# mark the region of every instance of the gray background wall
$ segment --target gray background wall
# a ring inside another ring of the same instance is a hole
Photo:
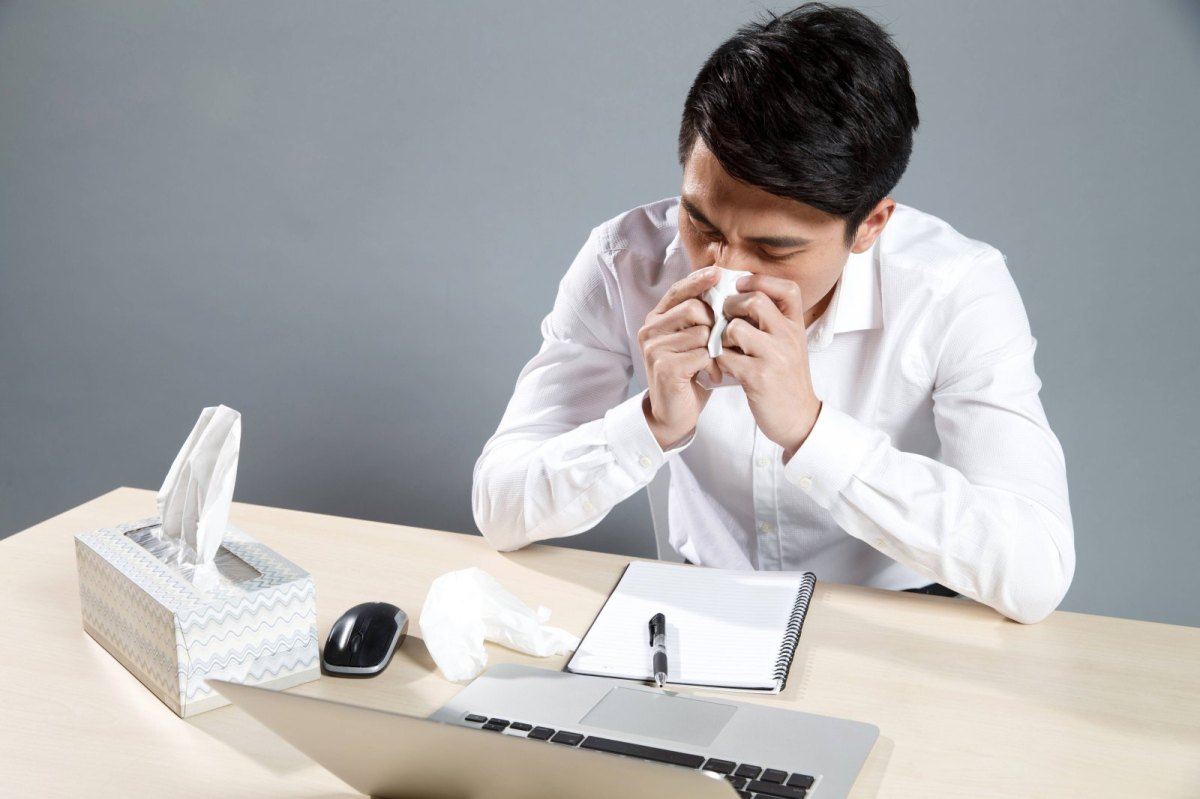
[[[444,529],[474,531],[468,496],[474,458],[498,420],[520,367],[539,345],[538,323],[551,304],[558,279],[593,225],[635,205],[678,193],[674,143],[682,98],[706,54],[763,7],[750,2],[522,2],[504,3],[9,2],[0,4],[0,534],[11,533],[122,484],[156,489],[202,406],[224,402],[245,414],[238,500]],[[923,118],[912,163],[895,196],[1005,250],[1038,337],[1044,404],[1068,455],[1079,567],[1065,609],[1200,626],[1197,383],[1196,131],[1200,130],[1200,11],[1196,4],[1164,2],[914,2],[863,5],[890,28],[910,60]],[[653,543],[645,500],[639,495],[569,545],[651,556]]]

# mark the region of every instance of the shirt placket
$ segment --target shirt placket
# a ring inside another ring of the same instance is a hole
[[[781,569],[780,521],[777,497],[777,483],[780,478],[777,462],[780,458],[779,448],[756,428],[754,449],[752,454],[753,494],[755,527],[757,538],[758,568],[764,570],[776,570]]]

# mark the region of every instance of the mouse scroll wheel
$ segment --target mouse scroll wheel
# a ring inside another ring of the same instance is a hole
[[[355,655],[358,653],[362,640],[362,633],[357,632],[352,635],[350,642],[350,651],[351,655]]]

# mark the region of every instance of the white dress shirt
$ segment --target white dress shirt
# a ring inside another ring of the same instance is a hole
[[[594,229],[561,282],[554,308],[542,323],[543,346],[521,373],[506,412],[474,468],[473,505],[476,524],[491,543],[502,551],[581,532],[595,526],[613,506],[645,486],[664,465],[670,469],[668,513],[670,544],[691,562],[722,568],[813,571],[823,580],[898,589],[938,582],[1022,622],[1037,622],[1058,606],[1074,574],[1074,545],[1063,454],[1042,409],[1033,358],[1035,346],[1021,299],[998,250],[960,235],[943,221],[901,205],[870,251],[851,255],[825,313],[806,331],[812,379],[823,408],[809,438],[785,466],[781,448],[759,432],[740,386],[715,388],[690,440],[664,454],[649,429],[641,408],[647,380],[636,332],[667,289],[692,271],[677,231],[677,197],[634,209]]]

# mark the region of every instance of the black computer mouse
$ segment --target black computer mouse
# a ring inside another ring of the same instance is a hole
[[[344,613],[332,627],[322,655],[322,667],[326,673],[336,676],[370,677],[382,672],[389,664],[396,648],[404,641],[409,622],[406,612],[387,602],[373,602],[356,605]]]

